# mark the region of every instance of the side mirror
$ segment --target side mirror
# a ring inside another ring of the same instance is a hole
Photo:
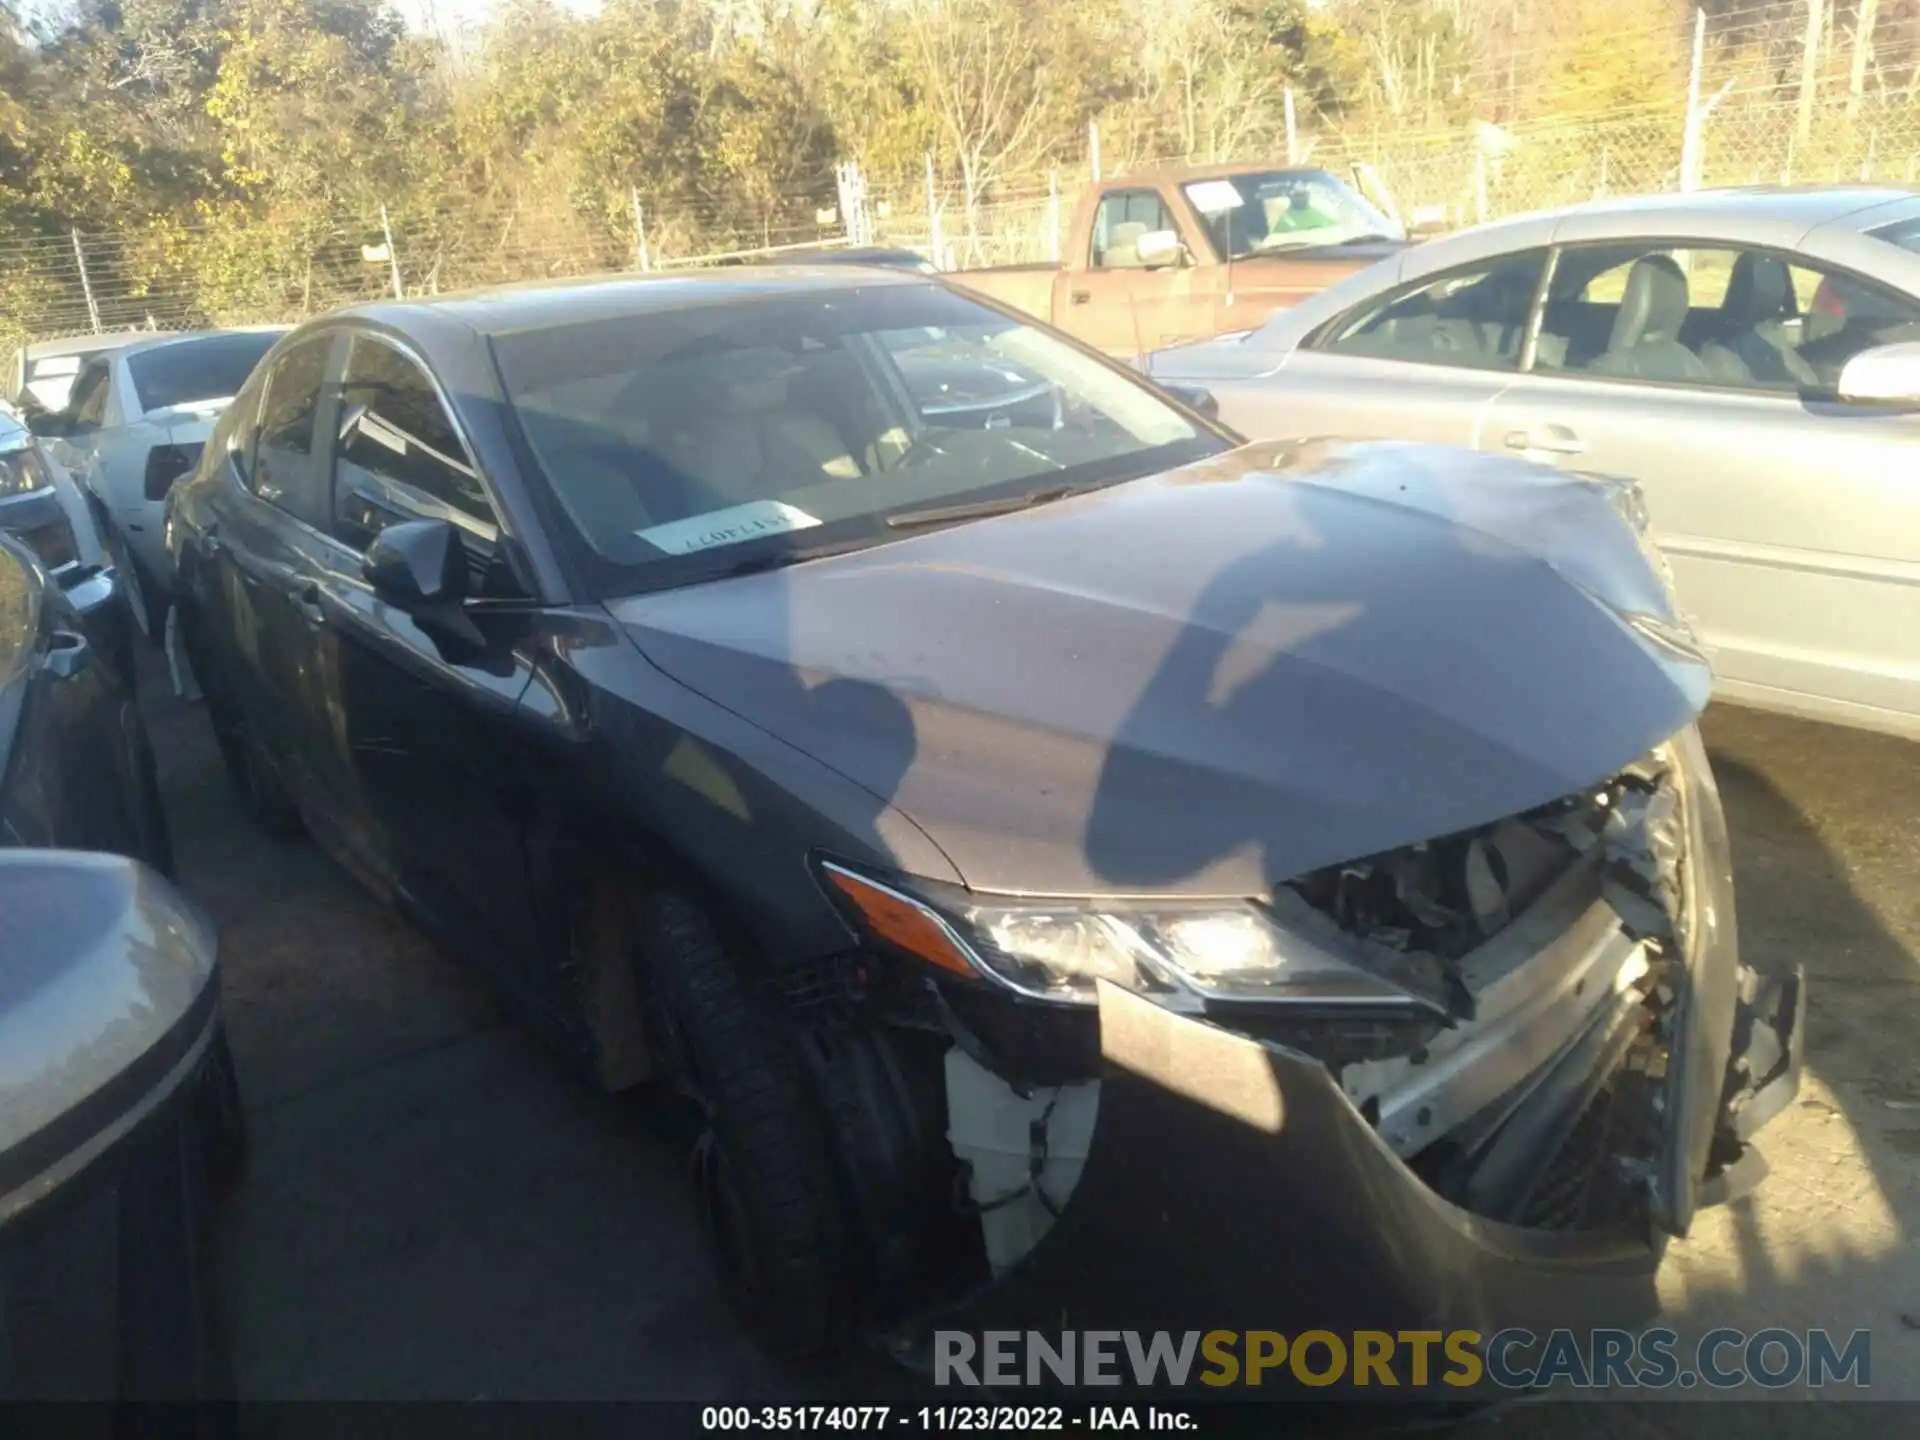
[[[1161,383],[1160,388],[1188,408],[1212,420],[1217,420],[1219,416],[1219,404],[1212,392],[1204,387],[1172,383]]]
[[[459,529],[446,520],[415,520],[389,525],[375,536],[362,561],[362,574],[378,596],[408,614],[419,628],[448,654],[481,650],[486,639],[464,606],[468,582],[468,560]]]
[[[362,574],[378,596],[408,611],[458,605],[466,598],[468,571],[464,546],[458,528],[446,520],[414,520],[390,525],[377,534],[362,560]]]
[[[1842,399],[1854,403],[1920,407],[1920,342],[1902,342],[1875,347],[1858,353],[1844,364],[1836,387]]]
[[[1136,255],[1145,268],[1159,268],[1184,264],[1188,258],[1186,248],[1177,233],[1171,230],[1149,231],[1139,236],[1135,244]]]

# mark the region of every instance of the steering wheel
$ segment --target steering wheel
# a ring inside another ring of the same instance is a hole
[[[944,455],[948,453],[939,448],[935,437],[937,432],[929,430],[914,438],[904,450],[883,468],[891,471],[907,468],[935,455]]]

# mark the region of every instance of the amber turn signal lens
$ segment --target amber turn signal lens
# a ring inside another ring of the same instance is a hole
[[[945,926],[932,911],[910,899],[867,879],[829,864],[821,867],[828,881],[848,899],[872,935],[944,969],[973,979],[979,973]]]

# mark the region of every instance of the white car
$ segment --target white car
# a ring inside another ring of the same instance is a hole
[[[51,451],[88,493],[138,630],[156,645],[163,641],[171,581],[163,538],[164,500],[173,483],[192,471],[216,420],[285,327],[195,333],[160,337],[84,359],[64,410],[32,419],[35,432],[52,440]]]

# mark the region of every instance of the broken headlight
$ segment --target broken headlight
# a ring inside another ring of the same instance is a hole
[[[991,980],[1033,999],[1090,1004],[1101,979],[1182,1009],[1199,1010],[1207,1001],[1256,1002],[1409,1012],[1432,1010],[1434,1003],[1286,928],[1253,903],[1215,902],[1200,904],[1082,900],[1066,902],[988,899],[959,892],[936,906],[907,885],[887,883],[826,861],[820,871],[843,914],[867,935],[954,972]]]

